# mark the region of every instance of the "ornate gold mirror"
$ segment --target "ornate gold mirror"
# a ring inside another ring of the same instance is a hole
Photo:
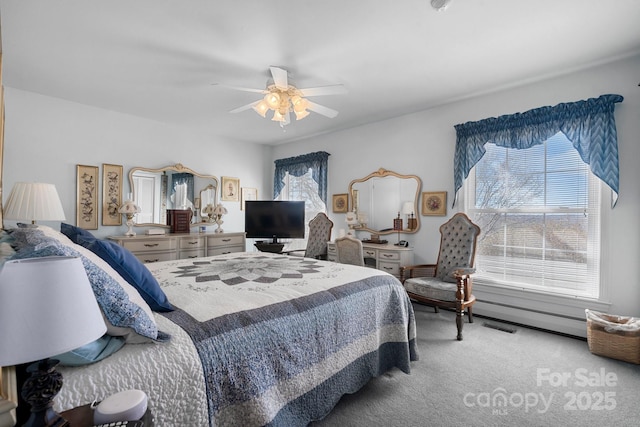
[[[208,224],[206,215],[202,215],[201,209],[208,203],[215,205],[217,201],[218,180],[215,176],[198,173],[180,164],[154,169],[139,167],[132,168],[129,172],[130,187],[133,193],[133,200],[141,207],[141,212],[135,215],[135,226],[167,226],[167,209],[191,209],[194,213],[192,220],[192,225]],[[205,205],[202,205],[202,195],[206,196]]]
[[[368,231],[373,234],[389,234],[399,232],[394,227],[394,220],[398,220],[398,213],[402,222],[402,233],[416,233],[420,228],[419,207],[419,199],[421,188],[421,179],[415,175],[404,175],[381,168],[363,178],[354,180],[349,185],[349,196],[351,200],[351,209],[355,214],[355,221],[351,226],[358,230]]]

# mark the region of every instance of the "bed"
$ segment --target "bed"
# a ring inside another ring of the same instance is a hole
[[[416,359],[414,310],[397,278],[379,270],[299,257],[257,252],[238,253],[202,258],[160,262],[146,265],[144,271],[155,279],[172,310],[155,311],[138,295],[126,289],[131,317],[150,317],[142,327],[135,322],[116,325],[106,304],[114,304],[112,290],[104,292],[103,285],[94,285],[95,275],[124,288],[122,274],[109,268],[81,239],[43,227],[21,232],[23,245],[14,256],[32,256],[73,255],[82,257],[110,331],[119,331],[126,344],[102,360],[81,366],[59,368],[64,378],[63,389],[57,397],[55,409],[60,411],[101,399],[115,392],[133,388],[146,391],[156,426],[251,426],[255,425],[302,426],[326,416],[344,394],[356,392],[372,378],[394,368],[409,374],[412,361]],[[96,274],[94,267],[106,274]]]

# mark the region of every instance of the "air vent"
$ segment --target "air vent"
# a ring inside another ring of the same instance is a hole
[[[514,328],[509,327],[504,325],[499,325],[488,323],[484,323],[483,326],[497,330],[504,332],[511,333],[515,333],[517,330]]]

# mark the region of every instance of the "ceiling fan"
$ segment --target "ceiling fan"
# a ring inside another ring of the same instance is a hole
[[[306,97],[341,94],[348,93],[343,85],[332,85],[300,89],[295,86],[289,78],[288,71],[282,68],[271,66],[270,71],[272,78],[267,81],[266,89],[256,89],[225,85],[220,85],[232,89],[263,94],[263,98],[230,111],[230,113],[238,113],[246,110],[252,109],[265,118],[268,111],[273,111],[272,120],[280,123],[281,128],[290,123],[290,114],[294,113],[297,121],[309,116],[311,111],[330,118],[335,118],[339,112],[311,101]]]

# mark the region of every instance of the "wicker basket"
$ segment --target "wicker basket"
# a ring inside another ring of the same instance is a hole
[[[587,320],[587,340],[590,351],[594,354],[608,357],[619,360],[636,364],[640,364],[640,322],[633,318],[612,315],[586,310]],[[639,329],[634,329],[637,323]]]

